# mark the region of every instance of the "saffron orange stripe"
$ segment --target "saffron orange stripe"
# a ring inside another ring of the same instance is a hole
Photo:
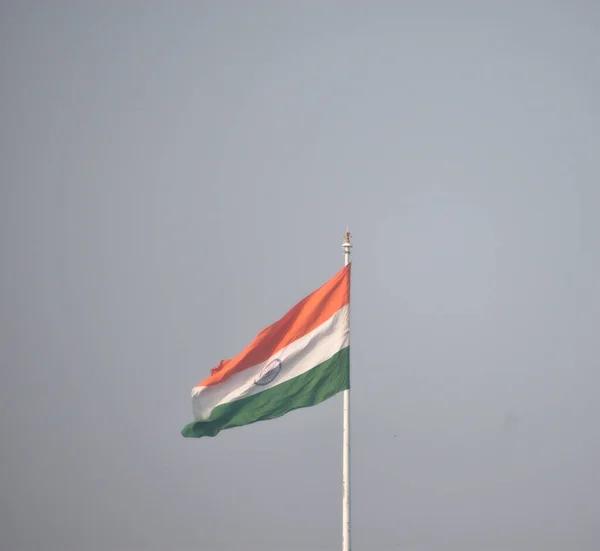
[[[319,288],[299,302],[279,320],[262,330],[248,346],[239,354],[231,359],[221,361],[217,367],[211,370],[211,375],[195,386],[209,386],[216,385],[227,380],[233,375],[267,360],[274,354],[286,346],[315,329],[331,317],[341,308],[349,303],[350,295],[350,276],[351,264],[348,264],[332,278]]]

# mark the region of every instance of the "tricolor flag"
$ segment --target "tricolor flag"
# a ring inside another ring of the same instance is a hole
[[[279,417],[293,410],[318,404],[349,387],[349,343],[350,263],[326,283],[298,303],[279,320],[262,330],[240,354],[229,360],[222,360],[209,376],[193,388],[192,399],[194,421],[183,428],[182,433],[184,437],[197,438],[216,435],[223,430]]]

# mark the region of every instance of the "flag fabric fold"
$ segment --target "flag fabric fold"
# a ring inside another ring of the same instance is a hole
[[[244,350],[232,359],[221,361],[208,377],[196,385],[192,391],[192,405],[194,421],[183,428],[182,435],[188,438],[216,436],[220,431],[282,416],[293,410],[316,405],[350,387],[349,366],[349,351],[350,263],[326,283],[299,302],[280,319],[262,330]]]

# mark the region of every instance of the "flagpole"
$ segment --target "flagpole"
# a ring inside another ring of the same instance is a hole
[[[342,524],[343,524],[342,537],[342,551],[350,551],[350,526],[351,522],[350,515],[350,390],[346,388],[343,392],[343,471],[342,475],[343,483]],[[350,263],[350,251],[352,247],[350,240],[350,233],[346,231],[343,245],[345,266]]]

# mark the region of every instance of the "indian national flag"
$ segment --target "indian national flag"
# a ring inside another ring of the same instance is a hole
[[[194,421],[183,428],[182,436],[194,438],[216,435],[223,430],[279,417],[293,410],[318,404],[349,387],[349,335],[350,263],[326,283],[298,303],[279,320],[262,330],[244,350],[232,359],[222,360],[209,376],[193,388],[192,395]]]

